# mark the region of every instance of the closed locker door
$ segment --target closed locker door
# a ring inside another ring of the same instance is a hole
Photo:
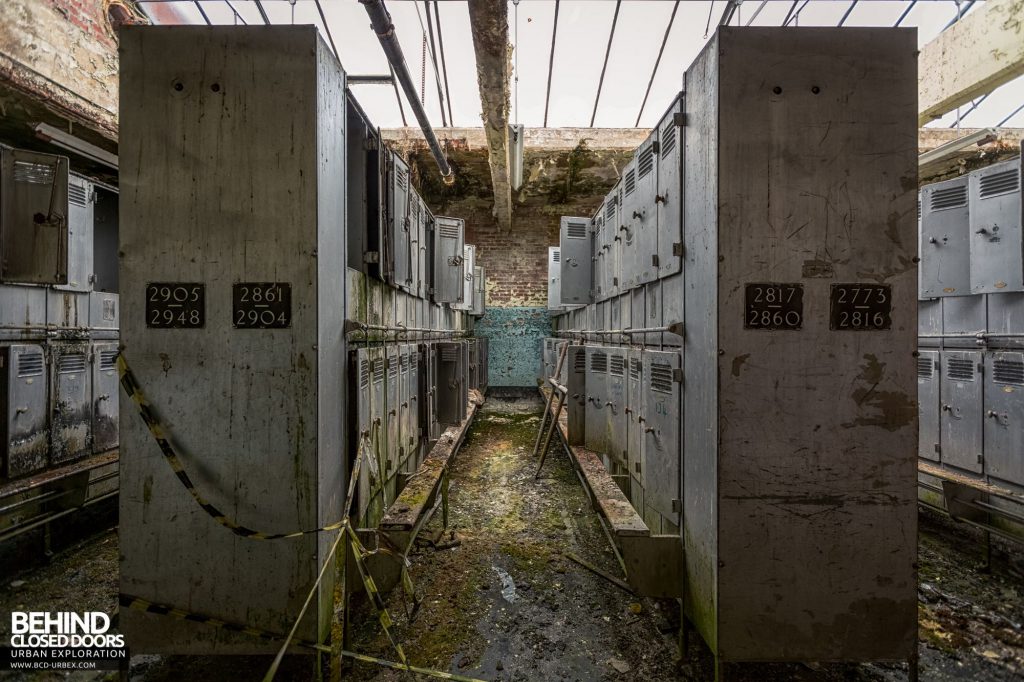
[[[410,282],[410,210],[409,168],[397,154],[391,154],[390,170],[391,174],[390,183],[389,219],[392,255],[392,269],[393,283],[397,286],[407,288]]]
[[[591,235],[588,228],[589,219],[580,217],[562,217],[560,229],[561,289],[561,304],[576,305],[591,303],[592,298],[592,274],[593,259]]]
[[[620,227],[618,206],[619,202],[620,186],[618,183],[611,193],[607,195],[603,211],[603,224],[610,247],[608,258],[608,270],[607,275],[609,279],[610,292],[613,296],[624,290],[622,284],[623,232]]]
[[[401,457],[399,470],[404,472],[408,471],[409,460],[411,456],[411,443],[410,422],[411,408],[409,380],[409,347],[406,343],[399,346],[399,393],[398,398],[400,441],[399,451]]]
[[[410,470],[415,471],[418,467],[420,459],[422,435],[421,426],[421,405],[420,394],[421,388],[420,375],[420,351],[418,346],[411,343],[409,347],[408,382],[408,391],[407,398],[409,402],[407,439],[413,456],[411,460],[412,464]]]
[[[608,357],[606,347],[588,346],[586,352],[588,370],[586,379],[587,393],[586,416],[586,448],[601,454],[607,454],[608,446],[606,439],[607,435],[606,414]]]
[[[657,248],[658,264],[656,268],[657,276],[664,277],[679,272],[681,264],[683,194],[682,189],[682,156],[684,148],[678,142],[678,129],[675,118],[677,113],[681,111],[682,101],[680,96],[674,102],[657,127],[657,133],[660,137],[657,159],[657,195],[655,199],[657,214]]]
[[[43,347],[39,345],[15,344],[3,348],[3,364],[0,373],[4,380],[3,386],[4,430],[4,450],[3,475],[7,478],[13,478],[34,472],[48,465],[50,448],[47,371]]]
[[[642,431],[641,457],[646,506],[655,510],[664,518],[678,525],[680,492],[681,394],[681,365],[679,352],[646,351],[644,355],[645,385],[643,390]]]
[[[92,415],[93,453],[101,453],[118,447],[119,439],[119,382],[116,361],[118,351],[116,342],[94,343],[92,351],[93,364],[92,397]]]
[[[54,463],[73,461],[92,452],[91,429],[92,425],[91,404],[91,374],[88,357],[89,349],[84,343],[55,346],[55,368],[51,398],[52,459]]]
[[[607,384],[606,419],[608,426],[608,455],[624,468],[628,463],[627,446],[627,416],[626,412],[628,384],[627,375],[627,348],[615,348],[610,350]]]
[[[70,174],[68,180],[68,280],[66,285],[56,285],[60,289],[81,292],[92,291],[92,278],[94,271],[94,213],[93,184],[86,179],[74,174]]]
[[[985,471],[987,475],[1024,487],[1024,352],[989,352],[987,356],[985,395],[984,445],[985,453]]]
[[[969,175],[970,209],[970,277],[972,293],[998,293],[1024,290],[1024,259],[1022,255],[1022,235],[1021,168],[1020,158],[978,169]]]
[[[610,246],[602,221],[592,219],[589,224],[588,232],[591,236],[592,244],[592,273],[594,296],[594,301],[602,301],[609,296],[609,281],[607,264],[609,256]]]
[[[461,422],[466,416],[468,411],[469,401],[469,344],[466,340],[459,343],[461,351],[460,382],[460,416],[459,421]]]
[[[406,290],[414,295],[419,295],[419,291],[421,274],[419,256],[420,234],[423,222],[423,204],[417,193],[413,189],[410,193],[410,216],[409,239],[409,281]]]
[[[928,298],[940,296],[967,295],[970,291],[970,223],[968,199],[968,176],[928,185],[922,189],[920,201],[921,214],[920,229],[920,276],[921,296]]]
[[[358,432],[356,440],[356,450],[353,457],[362,457],[359,478],[357,482],[357,491],[359,503],[358,515],[363,516],[370,502],[371,492],[371,480],[376,478],[372,447],[372,439],[373,433],[371,403],[371,390],[372,363],[366,348],[357,350],[354,354],[354,360],[356,381],[353,393],[357,404],[355,410]]]
[[[643,485],[642,477],[643,471],[641,454],[643,430],[643,422],[639,420],[643,410],[643,396],[646,389],[644,382],[644,372],[643,351],[639,349],[628,349],[629,369],[627,399],[627,459],[628,467],[631,478],[631,491],[642,491]],[[638,507],[634,499],[634,507],[642,513],[642,497]]]
[[[980,351],[941,351],[941,409],[940,418],[941,430],[940,453],[942,463],[969,471],[980,473],[982,469],[983,441],[982,409],[983,405],[983,384],[981,376],[982,355]]]
[[[439,385],[440,377],[440,371],[438,347],[438,343],[428,343],[427,348],[426,369],[427,367],[428,425],[431,443],[435,443],[440,437],[444,430],[440,417],[440,399],[441,393]]]
[[[370,453],[372,457],[370,462],[372,475],[371,480],[374,487],[378,488],[382,486],[385,479],[387,456],[387,425],[385,396],[386,362],[383,349],[375,348],[367,351],[371,364],[370,415],[371,423]]]
[[[940,441],[939,424],[940,403],[939,352],[935,351],[921,350],[917,362],[919,427],[919,442],[918,455],[923,458],[935,461],[939,460],[939,445]]]
[[[386,350],[387,363],[386,386],[386,398],[387,456],[385,467],[386,474],[389,479],[396,470],[404,450],[401,446],[401,413],[399,394],[399,374],[400,354],[398,346],[388,346]]]
[[[464,248],[464,224],[462,220],[448,217],[437,217],[435,223],[434,298],[435,303],[463,303]]]
[[[437,414],[439,423],[443,426],[458,425],[461,421],[463,415],[460,411],[460,404],[462,394],[461,383],[461,345],[457,342],[442,342],[437,344]]]
[[[561,306],[560,301],[560,252],[558,247],[549,247],[548,252],[548,310],[559,310]]]
[[[626,289],[631,289],[639,283],[640,253],[639,211],[635,162],[631,161],[623,170],[621,190],[621,207],[619,215],[622,254],[621,267],[622,286]]]
[[[636,156],[637,189],[633,212],[635,228],[638,234],[636,241],[638,249],[636,259],[638,284],[650,282],[657,278],[657,215],[655,200],[657,185],[654,149],[656,130],[639,149]]]
[[[583,445],[585,440],[587,396],[586,389],[587,362],[585,346],[568,346],[566,362],[568,366],[566,406],[567,418],[568,440],[570,445]]]

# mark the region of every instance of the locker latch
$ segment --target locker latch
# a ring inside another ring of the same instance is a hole
[[[680,112],[675,112],[673,116],[673,122],[675,126],[681,127],[685,127],[688,123],[687,114]]]
[[[371,263],[376,264],[380,262],[379,251],[364,251],[363,262],[366,263]]]
[[[682,505],[680,499],[673,499],[671,503],[672,511],[674,513],[682,513]]]
[[[683,370],[680,368],[673,368],[672,373],[672,377],[674,382],[678,383],[682,383],[683,379]]]
[[[658,254],[652,254],[651,258],[653,267],[659,267],[660,265],[660,259]]]
[[[660,142],[657,140],[653,140],[651,146],[652,150],[654,154],[660,154]]]
[[[683,257],[683,247],[682,243],[678,242],[673,242],[673,255],[679,257]]]

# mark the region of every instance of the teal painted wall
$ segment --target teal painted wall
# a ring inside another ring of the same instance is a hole
[[[536,307],[520,307],[492,308],[488,307],[484,316],[475,322],[475,336],[489,338],[489,385],[493,387],[536,387],[541,360],[541,339],[550,335],[551,321],[546,308]]]

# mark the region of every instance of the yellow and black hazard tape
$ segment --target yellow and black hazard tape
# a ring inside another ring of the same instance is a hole
[[[201,508],[215,521],[235,534],[253,540],[273,540],[300,537],[305,535],[342,529],[347,523],[346,519],[316,528],[285,533],[267,533],[251,529],[235,522],[204,498],[196,488],[168,437],[165,430],[155,415],[149,402],[143,393],[137,380],[128,366],[123,353],[118,353],[117,364],[122,388],[137,406],[140,416],[157,443],[165,459],[169,464],[178,479]]]

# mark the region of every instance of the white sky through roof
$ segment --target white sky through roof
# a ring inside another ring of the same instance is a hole
[[[616,0],[560,0],[548,119],[548,127],[589,127]],[[675,0],[622,0],[594,127],[634,127]],[[513,120],[518,100],[518,121],[532,128],[543,124],[555,2],[551,0],[520,0],[518,7],[518,48],[513,58],[518,65],[518,99],[513,86]],[[709,13],[712,19],[707,35],[714,32],[726,2],[681,1],[639,126],[652,127],[681,88],[682,74],[705,44]],[[454,126],[480,127],[481,109],[467,3],[463,0],[443,0],[438,3]],[[359,0],[320,0],[343,66],[349,74],[387,74],[388,64]],[[425,4],[411,0],[385,0],[417,89],[426,68],[423,98],[432,125],[441,127],[442,118],[429,44],[424,65]],[[1024,76],[996,90],[968,114],[969,105],[961,107],[963,127],[993,127],[1024,103]],[[918,28],[920,46],[935,38],[958,13],[953,1],[923,0],[915,4],[901,25]],[[398,127],[403,124],[391,85],[353,85],[354,94],[373,121],[381,127]],[[855,5],[844,26],[892,26],[910,3],[905,1],[862,0]],[[261,0],[272,24],[293,23],[322,25],[314,0]],[[836,26],[853,0],[799,0],[800,14],[791,26]],[[232,8],[249,24],[263,23],[254,0],[199,0],[201,6],[214,24],[231,24],[238,21]],[[770,0],[752,24],[758,26],[780,26],[794,4],[787,0]],[[193,0],[160,0],[160,4],[175,9],[185,22],[204,24]],[[761,4],[760,0],[745,0],[732,24],[745,24]],[[516,7],[509,1],[509,36],[516,42]],[[957,120],[955,111],[928,125],[947,128]],[[1020,111],[1002,125],[1024,127],[1024,111]],[[966,0],[961,5],[968,13],[983,6]],[[416,125],[402,94],[407,122]],[[439,52],[436,70],[443,69]],[[154,5],[143,0],[143,8]]]

